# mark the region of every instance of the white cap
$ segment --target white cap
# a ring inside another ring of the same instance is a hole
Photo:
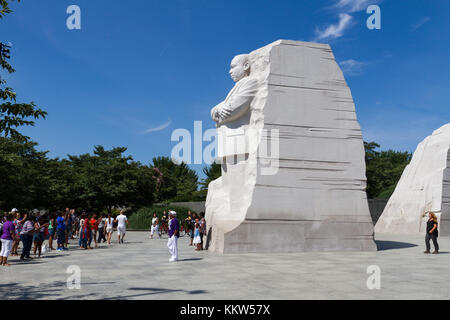
[[[176,216],[178,214],[174,211],[169,211],[169,214],[172,215]]]
[[[20,211],[16,208],[14,208],[10,211],[13,213]]]

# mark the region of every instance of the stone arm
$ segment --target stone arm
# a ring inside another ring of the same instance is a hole
[[[225,101],[213,108],[212,112],[212,117],[215,122],[219,125],[237,120],[248,112],[251,104],[257,92],[258,88],[258,81],[255,79],[248,79],[246,83],[245,82],[237,93],[233,94]]]

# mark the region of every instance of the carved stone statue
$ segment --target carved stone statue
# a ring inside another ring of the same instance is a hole
[[[218,126],[234,121],[246,115],[250,110],[250,105],[256,94],[258,87],[258,81],[250,76],[250,64],[248,59],[248,55],[238,55],[232,60],[230,68],[230,77],[237,83],[223,102],[214,107],[211,112],[212,119],[216,122]]]
[[[450,123],[436,130],[419,144],[410,163],[405,169],[396,187],[375,227],[375,231],[379,233],[406,234],[425,234],[429,212],[435,213],[439,220],[438,226],[439,234],[445,236],[450,235]]]
[[[208,230],[206,245],[210,251],[225,253],[268,252],[376,250],[373,234],[373,225],[369,211],[366,193],[365,156],[361,130],[356,118],[355,108],[351,93],[328,45],[293,41],[281,40],[244,55],[238,55],[232,60],[230,74],[236,84],[224,101],[213,108],[210,114],[217,125],[218,150],[217,156],[222,168],[222,176],[209,184],[206,202],[206,219]]]

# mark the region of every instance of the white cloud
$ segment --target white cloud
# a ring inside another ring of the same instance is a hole
[[[338,2],[333,6],[335,7],[349,13],[361,11],[366,10],[368,6],[372,5],[377,4],[382,1],[378,0],[338,0]]]
[[[145,130],[140,133],[142,134],[146,134],[161,131],[165,129],[171,125],[172,121],[172,120],[169,119],[168,121],[156,127],[150,128]]]
[[[329,25],[328,27],[321,29],[323,30],[317,29],[316,30],[316,36],[315,41],[325,40],[337,38],[342,36],[344,31],[349,27],[352,19],[352,16],[349,15],[344,13],[339,14],[339,22],[336,24]]]
[[[350,76],[355,76],[361,74],[362,70],[365,65],[365,63],[363,62],[357,61],[353,59],[349,59],[339,62],[339,63],[341,67],[344,74]]]
[[[411,26],[412,30],[415,30],[419,28],[429,21],[431,19],[428,17],[424,17],[416,23],[412,25]]]

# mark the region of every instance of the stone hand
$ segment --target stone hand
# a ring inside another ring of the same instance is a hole
[[[232,113],[232,111],[226,108],[221,108],[219,112],[219,113],[221,119],[225,119],[229,117]]]
[[[219,113],[219,109],[220,105],[219,105],[215,107],[211,110],[211,115],[212,119],[216,122],[219,122],[220,120]]]

